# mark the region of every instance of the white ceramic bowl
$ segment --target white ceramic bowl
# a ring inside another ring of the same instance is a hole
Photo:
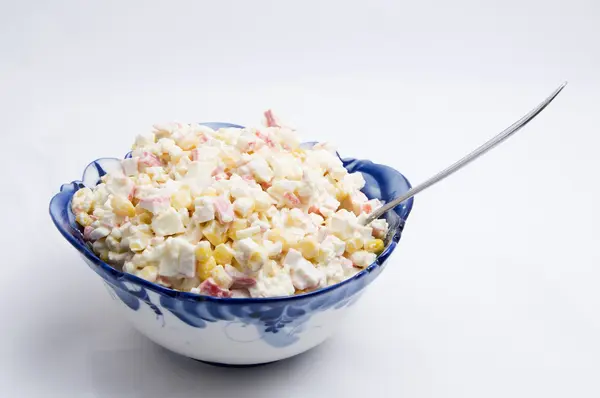
[[[80,253],[85,261],[103,280],[112,296],[136,329],[161,346],[183,355],[212,364],[230,366],[249,366],[267,363],[291,357],[317,346],[334,333],[341,317],[359,297],[365,287],[377,277],[397,245],[413,203],[412,199],[385,215],[390,225],[385,249],[371,265],[353,277],[336,285],[312,292],[294,296],[258,299],[217,298],[172,290],[120,271],[100,260],[87,245],[71,211],[71,197],[82,186],[95,186],[102,175],[113,167],[120,167],[119,159],[106,158],[93,161],[84,172],[83,180],[63,185],[59,193],[52,198],[50,205],[50,215],[59,231]],[[392,168],[363,160],[341,159],[350,172],[362,172],[367,183],[363,191],[369,198],[378,198],[384,201],[394,198],[411,188],[406,178]],[[215,129],[222,127],[242,127],[226,123],[204,123]]]

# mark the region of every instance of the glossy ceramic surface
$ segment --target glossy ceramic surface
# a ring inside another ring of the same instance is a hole
[[[120,271],[101,261],[87,245],[70,209],[72,195],[82,186],[94,187],[105,172],[121,166],[117,158],[103,158],[95,161],[86,167],[82,180],[63,185],[50,202],[50,215],[56,226],[69,243],[79,251],[85,261],[103,280],[110,294],[123,309],[125,315],[141,333],[168,349],[198,360],[227,365],[252,365],[276,361],[301,353],[321,343],[332,334],[344,313],[360,296],[364,288],[376,278],[397,246],[413,203],[412,199],[386,214],[390,227],[385,250],[374,263],[353,277],[336,285],[305,294],[286,297],[256,299],[216,298],[172,290]],[[342,159],[345,168],[352,172],[362,172],[367,183],[363,191],[369,198],[378,198],[385,201],[398,196],[410,189],[410,184],[399,172],[387,166],[379,165],[367,160]],[[242,126],[225,123],[203,123],[213,128]]]

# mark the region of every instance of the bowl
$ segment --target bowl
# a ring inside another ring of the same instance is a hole
[[[385,215],[390,227],[384,251],[378,256],[375,262],[354,276],[338,284],[300,295],[268,298],[218,298],[173,290],[120,271],[101,260],[85,243],[81,229],[76,223],[70,205],[74,193],[83,186],[94,187],[104,173],[121,166],[118,158],[103,158],[94,161],[85,168],[82,180],[63,185],[50,202],[49,211],[54,224],[69,243],[78,250],[89,267],[101,277],[112,297],[137,330],[161,346],[185,356],[215,365],[234,366],[249,366],[269,363],[294,356],[319,345],[334,333],[340,320],[372,281],[381,273],[389,257],[397,246],[413,203],[412,198]],[[349,172],[361,172],[367,182],[363,191],[369,198],[377,198],[386,201],[398,196],[410,189],[409,181],[395,169],[369,161],[346,158],[341,160]],[[201,123],[215,129],[226,127],[243,127],[230,123]]]

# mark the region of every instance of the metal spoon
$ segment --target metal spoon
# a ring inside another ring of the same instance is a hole
[[[422,183],[412,188],[403,195],[391,201],[372,213],[364,221],[364,226],[383,215],[387,211],[392,209],[415,195],[447,177],[460,169],[487,152],[511,136],[537,116],[545,107],[551,103],[567,84],[565,81],[547,98],[541,103],[527,114],[500,133],[461,159]]]

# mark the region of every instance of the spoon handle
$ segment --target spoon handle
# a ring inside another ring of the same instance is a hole
[[[369,223],[413,196],[447,177],[460,169],[487,152],[511,136],[537,116],[545,107],[551,103],[567,84],[567,82],[563,82],[552,94],[527,114],[497,135],[461,159],[422,183],[412,188],[403,195],[389,202],[379,209],[370,214],[365,221],[365,225]]]

